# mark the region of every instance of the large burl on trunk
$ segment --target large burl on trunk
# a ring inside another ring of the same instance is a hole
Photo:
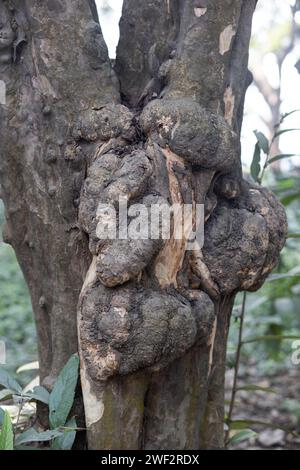
[[[245,92],[251,80],[247,67],[251,22],[256,0],[124,0],[121,34],[115,67],[110,64],[93,0],[0,0],[0,79],[7,85],[6,105],[1,106],[0,136],[1,140],[1,193],[6,209],[6,240],[14,247],[30,289],[37,327],[42,381],[49,388],[69,355],[79,349],[81,360],[81,380],[89,449],[182,449],[221,448],[223,443],[224,374],[226,346],[232,304],[238,290],[257,290],[275,265],[286,236],[286,220],[284,210],[269,191],[243,180],[240,159],[240,132]],[[180,241],[175,236],[175,217],[170,239],[125,239],[107,240],[99,235],[99,225],[111,222],[98,206],[117,207],[120,199],[129,204],[143,203],[148,211],[154,203],[160,207],[205,204],[205,243],[186,251],[192,225]]]

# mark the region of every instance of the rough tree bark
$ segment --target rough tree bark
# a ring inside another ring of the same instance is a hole
[[[1,107],[0,137],[1,141],[0,173],[1,193],[6,209],[6,239],[14,248],[30,289],[37,328],[42,382],[49,387],[70,355],[78,349],[77,328],[81,361],[81,381],[90,449],[182,449],[221,448],[223,444],[224,373],[227,336],[232,305],[237,291],[258,289],[275,265],[286,236],[286,221],[283,209],[270,192],[246,182],[242,177],[239,140],[245,92],[250,80],[247,68],[251,22],[256,0],[125,0],[116,65],[112,68],[99,25],[94,0],[0,0],[0,77],[7,87],[7,104]],[[185,250],[189,234],[182,240],[100,240],[96,230],[102,216],[97,209],[100,202],[114,207],[121,196],[130,203],[143,202],[149,209],[152,204],[205,204],[205,243],[203,249]]]

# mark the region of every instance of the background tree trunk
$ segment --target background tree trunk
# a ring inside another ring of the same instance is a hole
[[[7,102],[1,109],[0,135],[1,143],[0,170],[1,193],[6,209],[6,239],[14,248],[30,289],[38,333],[41,380],[49,388],[70,354],[78,350],[77,329],[81,359],[81,380],[90,449],[182,449],[219,448],[223,447],[224,383],[226,344],[232,305],[236,291],[257,289],[275,264],[286,235],[285,212],[270,193],[242,180],[239,140],[245,92],[250,80],[247,68],[251,22],[256,0],[215,0],[198,2],[190,0],[125,0],[115,71],[111,67],[93,0],[21,0],[0,0],[0,17],[5,33],[0,41],[0,77],[7,87]],[[205,204],[205,245],[186,252],[188,232],[183,240],[122,240],[106,241],[97,236],[98,203],[115,206],[120,197],[146,204]]]

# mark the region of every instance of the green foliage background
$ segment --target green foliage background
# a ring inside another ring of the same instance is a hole
[[[249,293],[247,297],[244,335],[244,341],[257,337],[262,337],[260,341],[246,344],[243,349],[243,355],[245,363],[249,361],[257,366],[261,374],[272,374],[281,369],[292,367],[291,358],[292,350],[291,346],[292,340],[284,340],[285,336],[300,336],[300,238],[289,238],[281,254],[279,264],[276,270],[269,278],[263,287],[257,293]],[[295,236],[300,233],[300,180],[294,169],[290,175],[276,174],[271,172],[267,173],[264,183],[273,191],[285,206],[288,218],[289,228],[289,233]],[[237,298],[232,321],[228,355],[229,366],[235,354],[237,333],[239,324],[238,319],[242,297],[240,293]],[[270,335],[279,337],[273,340],[263,338]]]
[[[21,271],[17,262],[13,249],[0,241],[0,339],[6,342],[7,363],[8,369],[14,371],[18,366],[37,359],[36,335],[35,328],[33,321],[32,310],[28,290]],[[0,222],[1,234],[4,220],[4,211],[2,203],[0,199]]]

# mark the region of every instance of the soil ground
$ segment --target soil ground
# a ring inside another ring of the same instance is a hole
[[[249,367],[244,367],[244,372],[239,380],[238,387],[245,385],[254,384],[263,387],[271,388],[275,393],[269,393],[258,391],[239,391],[237,395],[236,403],[233,420],[244,420],[259,421],[270,424],[255,425],[244,426],[258,432],[257,436],[230,447],[231,449],[260,450],[276,449],[281,450],[300,450],[300,371],[299,367],[288,368],[284,370],[277,371],[266,378],[261,376],[254,365]],[[233,371],[228,371],[226,379],[226,400],[230,399],[230,389],[233,377]]]

